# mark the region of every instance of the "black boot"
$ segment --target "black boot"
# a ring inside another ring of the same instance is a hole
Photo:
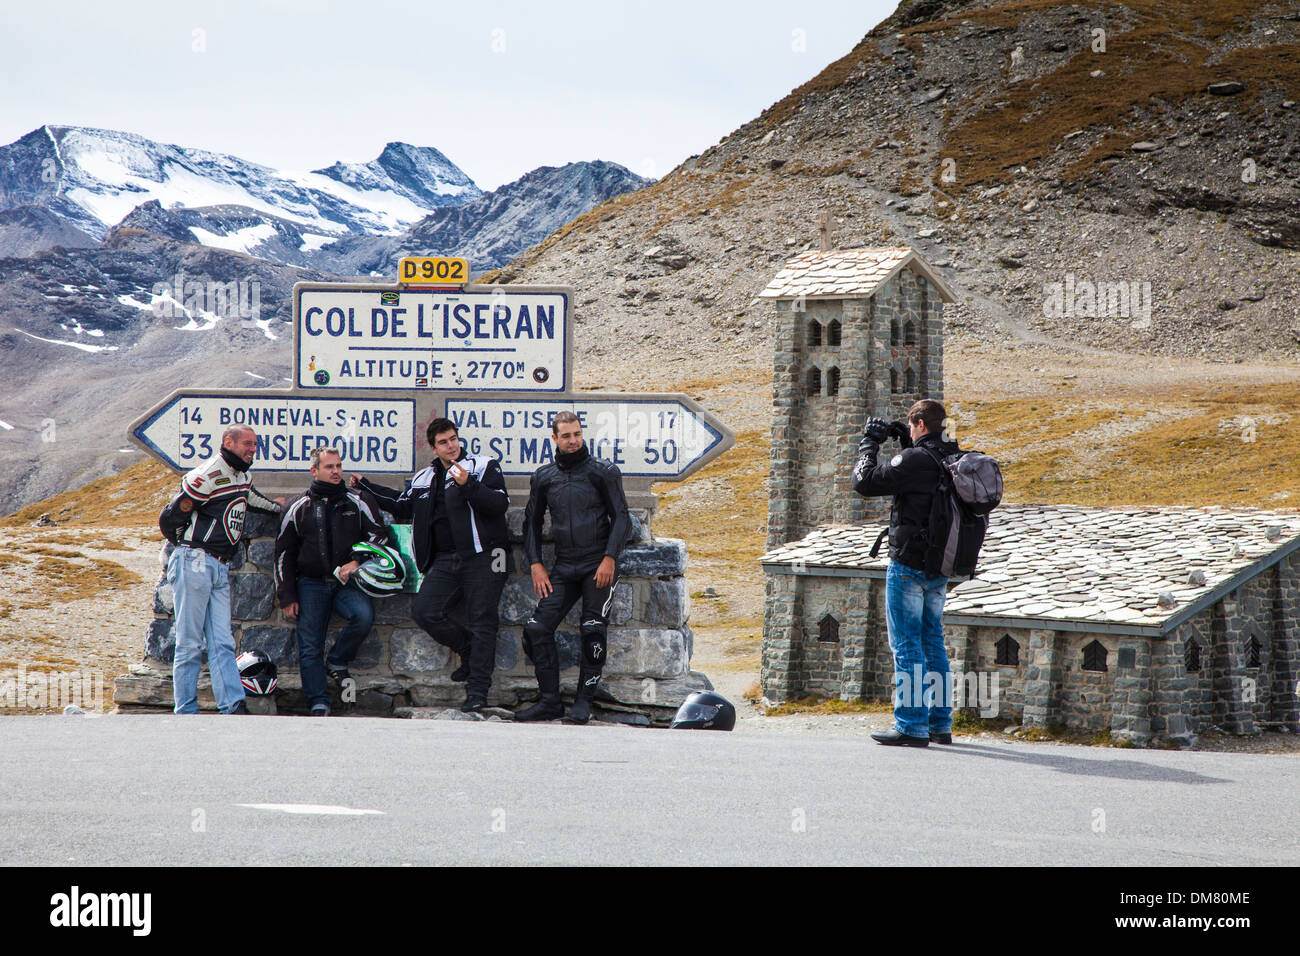
[[[454,682],[461,683],[468,681],[470,674],[469,651],[467,650],[460,656],[461,664],[454,670],[450,673],[450,680]]]
[[[564,709],[559,690],[559,677],[558,650],[553,640],[543,644],[534,641],[532,652],[541,698],[537,703],[514,714],[514,720],[520,722],[553,720],[564,716]]]
[[[579,672],[579,682],[574,701],[567,714],[563,718],[566,723],[585,724],[589,721],[591,714],[591,701],[594,696],[601,676],[601,672],[590,670],[584,665]]]

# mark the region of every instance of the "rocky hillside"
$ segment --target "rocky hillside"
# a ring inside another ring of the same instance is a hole
[[[1293,3],[1172,0],[1080,4],[1038,0],[998,3],[905,0],[891,18],[864,37],[854,50],[698,157],[689,159],[652,187],[604,203],[512,262],[495,277],[510,282],[568,281],[579,287],[579,322],[603,330],[580,340],[590,355],[579,363],[579,378],[648,381],[669,373],[703,378],[728,368],[759,369],[770,361],[767,309],[752,300],[785,259],[817,242],[819,218],[830,214],[835,246],[912,244],[940,268],[962,300],[946,312],[951,336],[1006,337],[1171,356],[1190,355],[1229,360],[1261,355],[1292,362],[1300,353],[1300,14]],[[1096,295],[1096,284],[1124,283],[1129,312],[1117,293]]]

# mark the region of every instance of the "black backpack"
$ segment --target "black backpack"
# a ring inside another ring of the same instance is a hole
[[[939,466],[940,482],[932,498],[924,560],[926,573],[946,577],[973,577],[981,548],[988,528],[989,514],[1000,502],[1003,491],[1001,471],[996,460],[978,451],[958,452],[944,456],[930,447],[920,446]]]

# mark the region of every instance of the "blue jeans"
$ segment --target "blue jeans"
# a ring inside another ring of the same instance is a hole
[[[326,669],[346,669],[354,658],[360,645],[369,633],[373,622],[374,614],[370,597],[354,586],[343,586],[336,580],[317,580],[303,577],[297,580],[299,611],[296,632],[299,650],[299,662],[303,693],[310,705],[330,703]],[[326,658],[324,648],[331,613],[337,613],[347,621]]]
[[[230,614],[230,590],[227,566],[200,549],[178,545],[169,558],[166,577],[173,590],[176,634],[173,667],[174,712],[178,714],[198,714],[197,689],[202,657],[206,646],[213,692],[219,711],[228,713],[245,698],[236,662]]]
[[[895,731],[914,737],[927,737],[932,733],[950,733],[952,725],[949,665],[943,639],[942,614],[946,596],[947,577],[929,575],[891,560],[886,577],[886,615],[890,648],[893,653],[895,685],[894,698]]]

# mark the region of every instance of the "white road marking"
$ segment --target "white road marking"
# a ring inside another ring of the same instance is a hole
[[[236,806],[262,810],[278,811],[293,814],[336,815],[384,815],[383,811],[368,809],[359,809],[333,805],[295,804],[237,804]]]

